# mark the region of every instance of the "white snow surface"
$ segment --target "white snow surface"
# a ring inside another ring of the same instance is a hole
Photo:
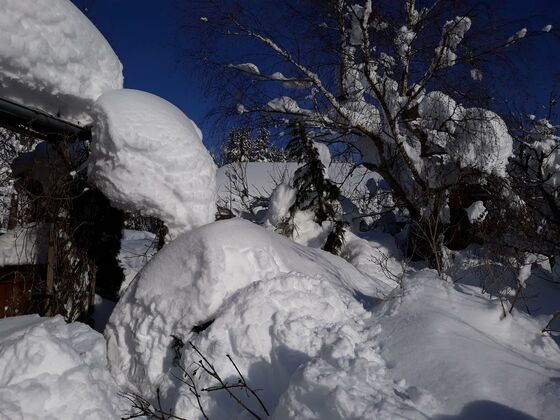
[[[381,331],[377,338],[383,345],[381,353],[390,368],[390,375],[396,378],[404,378],[409,386],[419,387],[431,393],[441,404],[441,419],[526,419],[530,418],[555,419],[560,411],[560,384],[557,379],[560,368],[560,349],[552,339],[539,333],[542,327],[536,320],[516,311],[502,320],[500,303],[483,295],[477,287],[447,284],[434,273],[427,270],[407,278],[404,294],[396,290],[394,297],[374,310],[374,318],[380,321]]]
[[[289,211],[296,198],[296,190],[283,182],[275,188],[270,197],[269,204],[267,211],[266,222],[272,226],[277,226],[289,217],[290,213]]]
[[[350,417],[374,406],[381,393],[388,393],[392,405],[409,407],[409,403],[401,401],[383,379],[383,364],[367,344],[369,333],[361,334],[362,317],[368,317],[359,299],[373,300],[388,293],[390,289],[386,283],[364,275],[342,259],[322,251],[302,246],[240,218],[210,224],[183,235],[164,247],[143,269],[128,288],[117,305],[105,330],[112,372],[121,386],[138,390],[149,395],[160,385],[167,403],[188,418],[197,418],[197,413],[185,389],[177,391],[178,383],[172,384],[173,353],[170,334],[194,341],[227,377],[232,372],[225,356],[228,352],[256,387],[268,389],[266,399],[269,407],[283,413],[310,402],[310,398],[298,399],[302,392],[324,392],[333,398],[333,406],[324,410],[335,410],[343,401],[335,402],[339,398],[334,381],[329,390],[312,381],[301,369],[309,369],[311,375],[315,365],[325,366],[343,381],[355,380],[365,385],[369,375],[379,376],[379,389],[355,407],[348,408]],[[220,413],[214,418],[223,418],[229,410],[234,413],[238,408],[216,394],[205,401],[210,412]],[[216,319],[207,331],[198,335],[191,332],[192,327]],[[354,366],[345,373],[342,365]],[[388,408],[383,405],[376,408],[380,412]],[[291,393],[283,394],[291,386]]]
[[[43,264],[47,262],[48,244],[48,227],[45,225],[21,227],[16,229],[7,231],[3,234],[0,234],[0,266],[28,265],[29,264]]]
[[[443,148],[451,160],[462,169],[474,168],[488,174],[493,174],[502,177],[506,176],[506,168],[513,149],[513,141],[508,131],[505,123],[496,113],[480,108],[465,108],[447,95],[438,91],[434,91],[425,95],[419,105],[420,123],[426,131],[429,141],[433,146]]]
[[[291,184],[294,173],[301,165],[294,162],[240,162],[225,165],[219,168],[216,175],[218,199],[220,204],[228,209],[237,210],[243,207],[242,197],[236,189],[237,179],[244,177],[248,195],[252,197],[270,197],[275,189],[281,184]],[[355,167],[352,163],[332,162],[328,167],[327,175],[329,179],[341,186],[341,195],[357,203],[370,193],[372,189],[388,190],[388,186],[379,175],[362,167]]]
[[[166,223],[171,237],[214,220],[216,210],[215,175],[216,168],[210,155],[202,143],[202,135],[197,126],[175,106],[156,96],[140,91],[125,89],[104,94],[95,104],[95,121],[92,146],[88,170],[89,178],[111,201],[116,207],[126,210],[137,210],[145,215],[158,217]]]
[[[482,201],[475,201],[472,205],[465,209],[470,223],[482,222],[485,218],[487,214],[487,210]]]
[[[0,0],[0,76],[1,96],[27,106],[33,107],[74,122],[85,124],[91,122],[90,108],[94,101],[106,91],[123,88],[122,64],[104,37],[70,0]]]
[[[157,241],[155,235],[149,232],[124,229],[121,241],[121,248],[118,256],[119,264],[123,268],[124,280],[121,286],[120,294],[124,293],[124,291],[144,265],[154,256],[157,251]]]
[[[117,396],[118,391],[107,367],[106,350],[103,336],[81,323],[66,324],[62,317],[42,318],[36,315],[0,319],[0,420],[63,420],[67,419],[96,420],[117,419],[122,409]]]

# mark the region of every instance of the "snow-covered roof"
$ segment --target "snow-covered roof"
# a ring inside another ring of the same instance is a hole
[[[36,108],[70,121],[84,123],[90,123],[89,111],[92,103],[105,91],[123,88],[122,64],[104,37],[70,0],[0,0],[0,71],[0,96],[26,106]]]

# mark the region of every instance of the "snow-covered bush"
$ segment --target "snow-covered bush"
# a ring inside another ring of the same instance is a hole
[[[94,101],[106,91],[123,88],[122,66],[109,44],[93,24],[68,0],[2,0],[0,22],[0,84],[2,88],[2,97],[39,109],[83,125],[91,122],[91,107]]]
[[[171,333],[184,340],[199,340],[191,331],[194,327],[215,319],[212,328],[220,334],[228,330],[232,334],[228,340],[219,340],[220,346],[232,342],[231,354],[247,374],[250,363],[260,360],[272,363],[271,369],[263,367],[262,377],[255,371],[258,381],[257,388],[272,384],[275,373],[283,375],[282,385],[287,387],[287,373],[281,373],[284,368],[294,369],[298,366],[281,354],[283,348],[297,345],[301,352],[317,354],[322,345],[321,334],[312,333],[314,327],[327,328],[350,319],[362,311],[354,291],[368,299],[379,298],[392,289],[386,282],[365,276],[342,259],[327,253],[302,246],[247,221],[234,219],[213,223],[178,237],[155,255],[126,290],[116,307],[105,331],[113,373],[122,387],[148,395],[168,377],[168,370],[172,368]],[[306,317],[298,314],[306,306],[311,324],[306,326]],[[173,394],[168,383],[165,387],[166,399],[171,400]],[[221,350],[210,354],[213,360],[222,359]],[[302,335],[299,345],[297,339],[300,330]],[[272,333],[266,325],[274,326]]]
[[[139,211],[145,215],[160,218],[167,226],[172,237],[213,220],[216,212],[215,179],[215,164],[202,143],[202,135],[197,126],[177,108],[165,100],[144,92],[126,89],[106,93],[95,103],[95,121],[88,170],[89,179],[110,199],[113,205],[124,210]]]

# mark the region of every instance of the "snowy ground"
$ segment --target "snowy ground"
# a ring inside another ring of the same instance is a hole
[[[0,361],[5,367],[1,376],[0,418],[74,418],[118,418],[126,408],[126,400],[117,397],[118,391],[137,393],[155,402],[155,390],[160,388],[163,407],[186,418],[202,418],[197,402],[180,378],[182,367],[188,371],[200,358],[188,343],[194,344],[225,380],[236,382],[238,374],[226,355],[230,356],[250,386],[259,390],[259,395],[273,419],[406,418],[461,419],[554,419],[560,410],[560,349],[552,339],[539,333],[544,319],[517,312],[503,320],[499,303],[482,294],[478,286],[448,283],[429,270],[401,273],[399,285],[379,267],[372,253],[390,254],[393,265],[399,261],[397,252],[383,234],[363,239],[349,237],[347,260],[296,243],[240,218],[206,225],[176,239],[153,257],[143,270],[154,237],[142,232],[125,231],[121,254],[128,277],[140,269],[138,276],[124,291],[105,330],[105,339],[81,323],[65,325],[60,318],[19,317],[0,321]],[[210,418],[248,418],[223,390],[202,394],[201,405]],[[68,384],[80,388],[87,405],[67,401]],[[199,389],[215,385],[217,381],[200,371],[194,376]],[[248,407],[265,416],[257,401],[241,392],[237,394]],[[100,301],[97,318],[107,317],[112,308]],[[179,361],[171,334],[183,341]],[[30,393],[42,389],[34,404],[27,404]]]
[[[155,255],[153,235],[125,230],[119,259],[127,277],[116,305],[97,297],[93,318],[97,332],[84,324],[31,315],[0,320],[0,420],[57,419],[105,420],[135,413],[129,402],[142,402],[146,411],[172,412],[181,419],[248,419],[250,411],[260,418],[325,420],[336,419],[559,419],[560,407],[560,352],[557,342],[540,332],[560,302],[560,289],[549,266],[525,267],[526,295],[535,294],[526,313],[516,310],[504,318],[501,304],[484,291],[514,275],[503,265],[488,262],[475,253],[456,253],[454,270],[444,278],[429,270],[412,269],[401,255],[392,236],[377,231],[358,236],[348,231],[340,257],[319,250],[322,230],[304,218],[295,242],[274,232],[273,219],[288,208],[286,200],[278,198],[274,212],[261,208],[248,208],[245,199],[268,198],[276,186],[292,177],[294,163],[277,170],[267,163],[245,165],[241,170],[248,185],[239,184],[223,169],[217,173],[196,125],[173,105],[146,93],[122,89],[122,66],[105,39],[79,10],[66,0],[1,0],[0,33],[7,41],[0,44],[0,82],[10,99],[77,122],[93,123],[94,140],[88,169],[90,178],[118,207],[158,216],[168,224],[173,240]],[[501,175],[510,152],[511,140],[498,116],[475,140],[465,134],[450,153],[482,165],[481,171]],[[329,176],[343,185],[344,217],[386,205],[381,201],[360,203],[360,197],[386,188],[382,179],[365,172],[345,172],[347,165],[341,164]],[[14,230],[0,238],[0,258],[6,263],[41,261],[44,253],[29,254]],[[219,204],[254,221],[269,221],[265,228],[241,219],[214,222],[216,181]],[[498,134],[508,147],[483,148],[489,135]],[[442,106],[452,99],[437,92],[427,98]],[[271,108],[295,105],[285,98],[268,103]],[[478,110],[461,108],[463,114],[478,114]],[[471,208],[472,218],[481,207]]]

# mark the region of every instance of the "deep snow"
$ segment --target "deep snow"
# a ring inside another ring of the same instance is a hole
[[[229,354],[251,386],[256,389],[274,418],[323,419],[354,418],[450,418],[553,419],[560,408],[558,378],[560,352],[554,340],[540,333],[540,321],[520,313],[502,320],[500,306],[474,286],[453,286],[429,270],[399,274],[402,288],[386,276],[375,259],[365,264],[375,251],[389,254],[396,264],[395,248],[382,236],[370,236],[374,242],[348,236],[349,259],[360,271],[341,259],[321,251],[305,247],[248,222],[234,219],[208,225],[181,236],[163,249],[142,270],[119,302],[106,329],[111,369],[122,389],[153,397],[156,388],[160,387],[164,407],[189,418],[202,418],[192,394],[176,377],[180,372],[175,364],[172,334],[184,341],[180,363],[188,371],[199,358],[186,343],[190,340],[208,358],[223,377],[235,382],[236,372],[225,356]],[[202,395],[202,405],[211,418],[247,418],[225,393],[216,392]],[[199,388],[216,384],[207,375],[197,377]],[[255,399],[245,399],[251,408],[259,410]],[[211,322],[204,331],[194,332],[193,328]]]
[[[136,210],[145,215],[157,217],[165,222],[171,237],[214,220],[216,210],[215,203],[215,165],[210,155],[202,143],[202,135],[196,124],[172,104],[156,96],[140,91],[124,89],[104,94],[95,104],[95,119],[91,152],[88,165],[88,177],[111,201],[114,206],[129,211]]]
[[[103,92],[122,88],[123,83],[122,66],[109,44],[93,24],[69,0],[0,0],[0,83],[3,98],[10,99],[24,105],[30,106],[78,123],[85,124],[91,122],[91,105]]]
[[[42,318],[36,315],[30,315],[0,320],[0,420],[65,420],[76,419],[89,420],[116,419],[123,406],[117,395],[118,390],[107,369],[106,349],[103,336],[81,323],[66,324],[62,317]]]

